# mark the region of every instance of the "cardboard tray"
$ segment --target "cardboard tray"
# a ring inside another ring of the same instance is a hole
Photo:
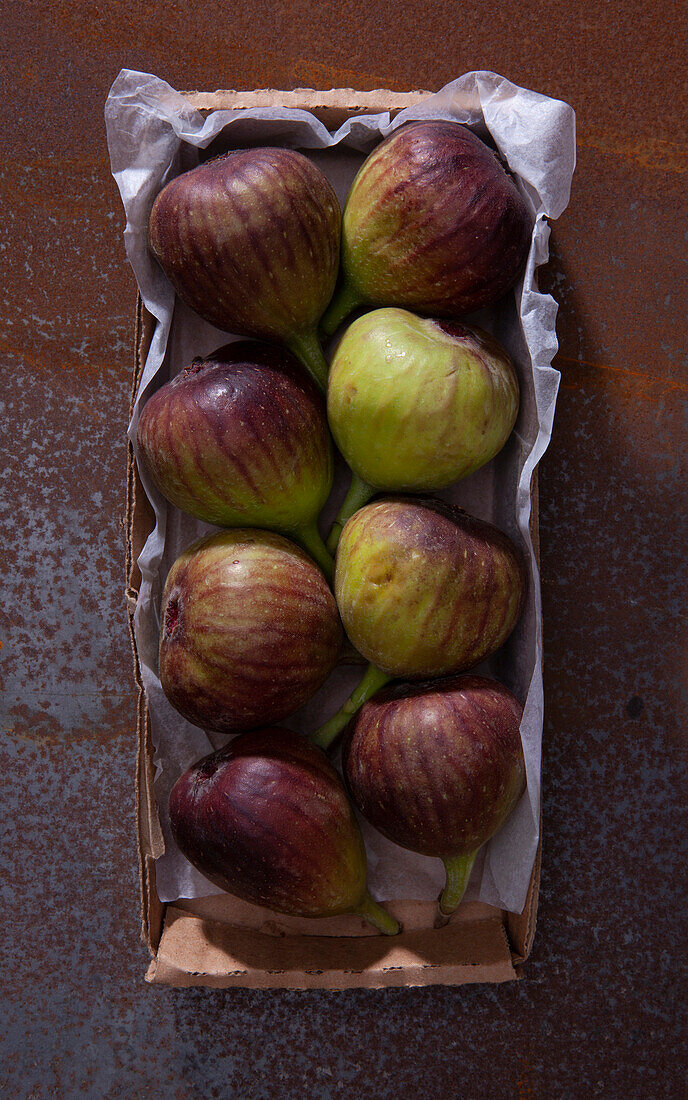
[[[535,927],[540,868],[540,844],[533,868],[524,911],[517,915],[480,902],[463,903],[446,926],[435,927],[436,903],[405,900],[385,905],[404,924],[404,932],[393,938],[379,936],[360,918],[349,916],[314,921],[275,914],[226,895],[182,900],[164,906],[156,893],[155,860],[165,849],[156,803],[150,722],[134,637],[133,618],[141,580],[137,559],[154,524],[153,513],[138,476],[133,450],[129,444],[127,475],[126,593],[135,678],[138,687],[136,788],[142,935],[152,957],[146,977],[149,982],[175,986],[347,989],[510,981],[521,976],[521,966],[530,953]],[[309,110],[332,130],[354,114],[389,111],[392,115],[427,96],[429,92],[408,92],[299,89],[291,92],[278,91],[185,93],[191,104],[201,111],[279,105]],[[133,403],[156,323],[138,298],[136,321],[136,353],[132,392]],[[537,555],[537,481],[533,477],[531,528]]]

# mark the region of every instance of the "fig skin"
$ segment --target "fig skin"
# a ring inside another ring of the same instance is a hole
[[[263,527],[289,533],[310,549],[327,572],[332,568],[317,531],[316,520],[328,497],[333,477],[332,452],[323,399],[298,363],[285,349],[250,341],[240,341],[221,348],[205,358],[197,358],[177,376],[154,393],[143,407],[137,430],[139,452],[158,489],[172,504],[189,514],[220,527]]]
[[[384,308],[362,315],[347,328],[334,353],[328,383],[327,406],[328,418],[335,442],[352,471],[350,487],[328,537],[327,550],[334,554],[344,522],[380,491],[429,491],[445,488],[475,472],[498,454],[511,434],[519,409],[519,386],[515,368],[506,350],[491,336],[479,328],[458,322],[421,318],[403,309]]]
[[[248,732],[193,765],[177,781],[170,794],[169,807],[173,837],[186,858],[216,886],[247,901],[279,912],[314,918],[356,912],[372,921],[379,930],[391,935],[399,931],[398,923],[369,897],[366,884],[366,857],[362,836],[340,778],[323,754],[304,738],[286,729],[269,728]]]
[[[377,669],[392,677],[425,678],[455,673],[474,667],[502,646],[518,621],[525,598],[526,574],[522,556],[510,539],[496,527],[473,517],[457,507],[432,499],[395,496],[378,500],[359,510],[345,525],[338,548],[335,575],[335,593],[345,631],[355,648]]]
[[[353,182],[344,211],[342,229],[342,283],[323,321],[323,330],[330,335],[353,308],[360,305],[397,306],[436,317],[457,317],[496,302],[513,286],[525,265],[529,249],[532,219],[523,197],[495,154],[470,129],[449,120],[414,121],[391,134],[367,158]]]
[[[230,733],[280,721],[302,706],[325,681],[336,663],[343,636],[334,598],[320,570],[301,548],[275,533],[253,529],[233,529],[200,539],[178,557],[168,575],[162,598],[159,669],[162,688],[172,705],[190,722],[204,729]]]
[[[181,299],[202,317],[221,330],[287,345],[304,364],[322,389],[328,372],[316,335],[316,325],[331,298],[337,277],[341,226],[339,205],[334,189],[321,170],[305,156],[290,149],[254,148],[234,151],[207,162],[171,180],[156,197],[150,214],[148,233],[150,249]]]
[[[454,322],[427,320],[402,309],[383,308],[361,316],[346,330],[333,356],[328,384],[328,418],[336,444],[353,472],[374,489],[391,491],[440,490],[476,471],[500,451],[513,429],[519,406],[518,380],[510,357],[497,341],[481,329]]]
[[[445,913],[453,911],[462,896],[478,849],[504,825],[525,790],[525,764],[519,728],[524,708],[500,682],[473,674],[426,683],[397,685],[382,690],[360,710],[345,739],[341,758],[347,787],[358,809],[383,835],[403,847],[444,861],[449,881],[440,906]]]

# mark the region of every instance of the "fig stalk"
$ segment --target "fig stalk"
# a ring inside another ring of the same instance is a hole
[[[322,539],[315,521],[293,532],[293,536],[303,547],[320,568],[328,581],[332,583],[334,571],[334,562],[331,554]]]
[[[372,897],[367,891],[361,902],[352,912],[361,916],[376,928],[382,934],[390,936],[397,935],[401,929],[399,922],[394,918],[380,905]]]
[[[460,903],[467,887],[478,850],[478,849],[468,854],[448,858],[443,861],[446,872],[446,883],[440,898],[439,905],[441,913],[447,916],[453,913]]]
[[[380,689],[392,679],[390,675],[382,671],[371,663],[354,690],[339,710],[328,720],[316,730],[310,739],[313,744],[323,749],[327,750],[365,703]]]
[[[335,294],[333,299],[323,316],[320,323],[321,330],[327,337],[332,336],[337,329],[354,309],[364,304],[364,299],[349,282],[345,282]]]
[[[326,393],[329,368],[314,327],[292,337],[287,341],[287,345],[292,352],[298,358],[321,393]]]
[[[341,533],[345,524],[357,511],[371,500],[377,490],[352,472],[352,479],[346,496],[332,525],[327,541],[327,549],[331,556],[335,554]]]

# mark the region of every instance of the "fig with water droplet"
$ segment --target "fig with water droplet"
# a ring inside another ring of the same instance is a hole
[[[243,734],[225,747],[197,762],[180,777],[171,791],[169,806],[173,837],[186,858],[216,886],[249,902],[284,913],[314,918],[354,912],[366,918],[381,932],[392,935],[399,931],[399,924],[369,896],[366,884],[366,855],[360,831],[339,776],[323,754],[302,737],[286,729],[270,728]]]
[[[343,707],[313,735],[314,742],[325,749],[372,694],[392,678],[426,679],[460,672],[475,667],[501,647],[514,629],[524,604],[526,576],[522,554],[508,536],[493,525],[470,516],[460,508],[434,499],[396,496],[380,499],[361,508],[345,525],[338,547],[335,572],[335,594],[344,628],[352,644],[370,664],[361,681]]]
[[[238,528],[212,535],[193,544],[177,558],[168,575],[162,599],[159,668],[161,686],[172,705],[192,723],[204,729],[229,733],[283,720],[308,701],[326,679],[336,663],[343,636],[335,601],[322,573],[302,549],[274,532]]]
[[[286,345],[304,364],[322,390],[326,384],[327,368],[316,334],[317,324],[331,297],[337,277],[340,236],[340,209],[334,189],[320,169],[305,156],[291,149],[252,148],[237,150],[207,162],[171,180],[156,197],[149,220],[148,235],[151,250],[181,299],[202,317],[222,330]]]
[[[353,182],[344,211],[342,229],[342,283],[323,321],[324,330],[331,334],[351,310],[361,305],[398,306],[436,317],[456,317],[496,302],[513,286],[524,267],[528,254],[532,219],[522,195],[494,152],[466,127],[453,121],[433,120],[409,123],[387,137],[367,158]]]
[[[403,309],[385,308],[362,315],[347,328],[334,353],[328,382],[327,411],[334,440],[353,473],[350,490],[339,513],[327,547],[333,552],[343,523],[378,491],[428,491],[442,489],[473,473],[500,452],[514,427],[519,405],[519,386],[512,360],[498,342],[483,330],[457,322],[421,318]]]
[[[342,763],[347,786],[358,809],[384,836],[405,848],[443,860],[448,878],[439,904],[443,913],[449,914],[457,907],[464,893],[478,850],[505,824],[525,789],[525,765],[519,729],[523,708],[513,694],[499,682],[472,674],[427,683],[397,685],[383,689],[360,710],[344,740]]]
[[[145,464],[161,493],[182,511],[220,527],[264,527],[283,532],[299,540],[330,576],[331,564],[317,529],[317,518],[329,494],[333,475],[332,451],[322,397],[287,350],[253,341],[239,341],[217,350],[206,358],[197,358],[176,377],[156,391],[144,405],[137,429],[138,447]]]

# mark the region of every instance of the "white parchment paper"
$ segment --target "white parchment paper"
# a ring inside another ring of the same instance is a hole
[[[128,432],[134,446],[140,408],[152,391],[182,369],[196,355],[205,355],[229,340],[180,303],[147,248],[147,223],[154,198],[168,179],[198,164],[199,150],[249,144],[289,146],[311,155],[333,182],[343,208],[349,186],[365,155],[387,134],[411,119],[443,118],[462,122],[494,145],[513,173],[535,219],[525,276],[504,304],[472,316],[506,346],[517,365],[521,387],[521,409],[515,431],[503,453],[469,479],[439,495],[500,526],[523,546],[530,572],[528,601],[522,620],[506,646],[485,668],[506,683],[525,704],[521,729],[527,768],[527,790],[506,826],[481,851],[466,895],[517,912],[522,911],[538,842],[543,714],[541,603],[538,572],[529,531],[531,476],[550,439],[559,379],[550,362],[557,348],[555,332],[556,302],[536,289],[535,272],[548,256],[549,219],[557,218],[567,206],[575,160],[575,117],[569,105],[520,88],[492,72],[470,72],[391,120],[388,113],[352,118],[333,134],[309,112],[284,108],[217,111],[204,117],[164,81],[148,74],[123,70],[112,85],[105,111],[111,165],[126,212],[125,246],[145,306],[157,321]],[[222,735],[208,734],[184,721],[164,698],[157,675],[159,608],[165,577],[178,552],[211,528],[168,506],[139,465],[142,480],[157,520],[138,561],[143,579],[135,616],[135,633],[150,713],[156,765],[156,793],[166,847],[156,866],[157,889],[162,902],[219,892],[185,861],[171,838],[167,813],[169,789],[184,768],[228,739]],[[435,899],[444,882],[441,862],[402,850],[362,822],[368,855],[370,891],[379,899]],[[362,667],[339,666],[315,698],[284,725],[308,733],[337,709],[360,676]],[[341,468],[322,524],[325,531],[346,489],[346,476]]]

